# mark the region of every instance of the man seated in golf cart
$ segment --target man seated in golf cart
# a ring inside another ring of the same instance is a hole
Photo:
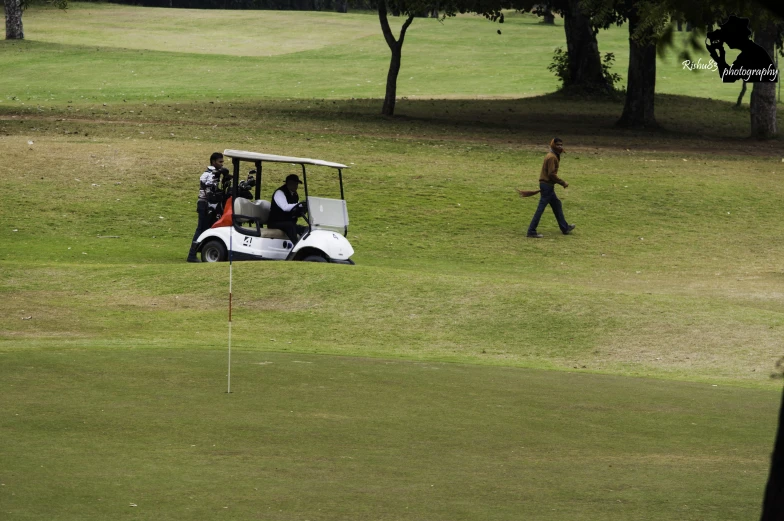
[[[275,191],[271,203],[267,226],[269,228],[279,229],[283,231],[293,243],[297,243],[298,237],[302,235],[307,231],[307,227],[296,224],[298,219],[303,213],[305,208],[304,203],[299,203],[299,197],[297,193],[298,186],[302,183],[296,174],[291,174],[286,177],[285,184]]]

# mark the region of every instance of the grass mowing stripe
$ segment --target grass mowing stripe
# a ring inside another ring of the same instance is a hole
[[[252,263],[235,266],[233,343],[237,349],[457,361],[484,364],[583,370],[770,387],[769,373],[775,361],[784,317],[776,305],[764,306],[744,297],[734,298],[663,291],[640,295],[638,291],[577,285],[573,282],[533,281],[524,277],[500,280],[490,274],[465,276],[358,266],[348,268]],[[0,345],[8,349],[84,345],[129,348],[168,345],[173,348],[208,349],[225,344],[226,276],[224,266],[181,267],[177,270],[165,265],[120,267],[76,266],[51,266],[46,272],[20,267],[7,270],[1,280],[6,295],[2,302]],[[40,290],[36,275],[55,281],[47,291]],[[273,290],[281,284],[290,289],[284,297]]]
[[[0,423],[6,444],[0,455],[5,473],[3,510],[20,519],[131,519],[140,515],[162,519],[202,518],[225,514],[236,518],[385,519],[583,519],[644,517],[648,519],[738,519],[758,511],[775,421],[779,393],[614,377],[442,364],[266,353],[239,352],[234,362],[235,392],[228,397],[222,389],[226,354],[218,351],[140,350],[58,350],[2,352],[7,411]]]
[[[424,117],[434,105],[430,101],[413,104],[421,117],[382,123],[366,102],[336,104],[319,101],[231,105],[238,126],[204,126],[225,108],[212,104],[172,104],[77,107],[49,112],[94,121],[121,117],[120,124],[92,123],[89,128],[56,118],[2,123],[12,134],[0,138],[9,153],[26,159],[24,174],[0,165],[0,185],[22,205],[0,209],[7,226],[0,233],[7,244],[5,288],[15,292],[7,301],[5,345],[10,347],[68,345],[162,345],[211,347],[223,344],[223,328],[201,328],[197,316],[225,297],[222,268],[179,265],[194,224],[189,187],[205,147],[196,136],[227,142],[264,143],[270,150],[356,162],[346,174],[351,230],[361,269],[324,271],[315,285],[307,282],[317,273],[304,266],[269,264],[242,267],[251,296],[247,301],[247,315],[314,325],[312,331],[298,334],[297,325],[284,326],[285,337],[257,337],[248,322],[241,347],[514,364],[727,381],[767,386],[780,338],[779,252],[775,245],[780,165],[768,157],[742,158],[715,147],[693,153],[675,148],[676,140],[621,136],[650,141],[647,148],[619,149],[617,137],[599,135],[586,143],[577,134],[564,165],[573,184],[565,201],[570,219],[579,223],[579,233],[568,238],[543,224],[548,239],[536,243],[521,236],[534,205],[517,199],[510,188],[535,179],[542,153],[531,141],[520,147],[500,138],[502,107],[539,111],[548,99],[498,105],[484,102],[452,103],[451,124],[471,114],[490,126],[459,125],[456,140],[449,140],[451,126]],[[268,288],[277,278],[303,290],[271,306]],[[283,170],[268,172],[270,182],[285,175]],[[204,287],[204,297],[182,288]],[[84,159],[74,164],[61,161],[64,156]],[[338,116],[340,125],[327,123],[331,113]],[[312,120],[306,108],[311,105],[319,111]],[[52,200],[50,190],[68,186]],[[739,168],[748,184],[737,183]]]

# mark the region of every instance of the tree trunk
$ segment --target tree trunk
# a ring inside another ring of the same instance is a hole
[[[576,86],[591,91],[598,90],[609,91],[610,87],[603,74],[596,36],[590,24],[590,20],[581,9],[579,0],[569,0],[568,7],[564,12],[564,26],[566,37],[569,62],[569,83],[563,87]]]
[[[24,39],[24,36],[22,20],[22,9],[21,0],[4,0],[4,4],[6,20],[6,39]]]
[[[382,115],[389,116],[393,116],[396,102],[396,82],[401,64],[402,48],[406,31],[414,19],[414,15],[409,15],[402,27],[399,38],[396,40],[393,35],[388,21],[386,4],[385,0],[379,0],[378,7],[379,19],[385,39],[391,51],[391,59],[387,79],[386,89],[384,102],[382,108]]]
[[[769,82],[754,83],[750,100],[751,124],[751,136],[758,139],[771,139],[777,136],[776,91],[776,83]],[[775,24],[769,21],[765,26],[755,31],[754,41],[768,52],[769,56],[774,56],[774,46],[777,33]]]
[[[400,46],[396,45],[391,48],[391,59],[387,77],[385,96],[382,108],[382,115],[389,116],[393,116],[396,102],[396,83],[401,63],[401,51]]]
[[[347,13],[348,11],[348,0],[336,0],[335,7],[336,11],[340,13]]]
[[[736,108],[740,108],[742,104],[742,101],[746,92],[747,88],[747,82],[743,80],[742,88],[740,92],[735,106]]]
[[[784,397],[783,395],[780,409],[778,429],[771,460],[771,464],[770,471],[765,491],[761,517],[761,521],[778,521],[784,518]]]
[[[544,11],[543,16],[543,23],[549,25],[555,25],[555,17],[550,8],[548,8]]]
[[[654,116],[654,102],[656,67],[656,43],[651,39],[640,42],[633,40],[631,36],[636,29],[640,18],[634,10],[629,17],[629,39],[630,51],[625,106],[621,117],[617,124],[624,127],[637,128],[654,128],[658,126]]]

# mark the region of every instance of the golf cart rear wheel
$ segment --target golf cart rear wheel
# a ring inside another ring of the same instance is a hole
[[[202,262],[223,262],[227,260],[227,251],[225,246],[220,240],[213,240],[205,244],[201,251],[201,256]]]
[[[327,262],[327,259],[320,255],[316,255],[314,254],[303,258],[304,263],[305,262]]]

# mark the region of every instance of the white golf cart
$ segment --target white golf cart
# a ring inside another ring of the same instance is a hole
[[[231,158],[233,166],[233,177],[228,198],[221,219],[211,228],[200,235],[198,248],[203,262],[217,262],[229,260],[229,254],[232,260],[293,260],[355,264],[351,259],[354,251],[347,239],[348,217],[343,190],[342,170],[346,165],[318,160],[225,149],[224,156]],[[307,206],[307,231],[293,244],[282,230],[266,228],[271,202],[260,198],[264,163],[287,163],[301,166],[303,184]],[[308,183],[305,165],[310,165],[337,169],[340,186],[340,199],[313,197],[308,194]],[[243,161],[255,164],[255,174],[251,172],[247,181],[240,181],[240,166]],[[249,190],[255,187],[255,197]]]

